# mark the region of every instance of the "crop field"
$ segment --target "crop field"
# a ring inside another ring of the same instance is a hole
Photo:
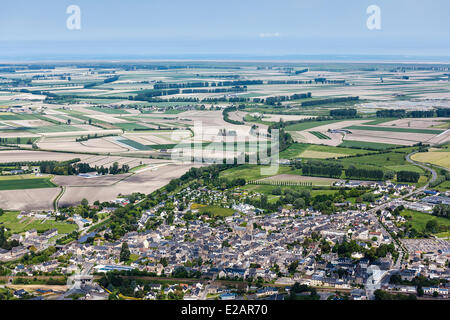
[[[43,178],[21,179],[5,179],[2,177],[0,177],[0,190],[17,190],[30,189],[49,188],[53,188],[57,186],[51,182],[49,178]]]
[[[91,64],[79,62],[50,63],[34,68],[26,64],[11,64],[12,72],[0,72],[0,162],[65,161],[76,158],[92,166],[110,166],[115,162],[135,168],[127,176],[87,179],[57,175],[52,181],[42,177],[30,180],[0,182],[0,206],[21,210],[35,209],[44,210],[51,209],[54,198],[58,195],[60,183],[68,188],[61,198],[61,205],[78,204],[81,199],[109,201],[121,194],[136,192],[149,193],[181,175],[192,166],[191,157],[201,157],[218,162],[226,158],[252,156],[259,150],[257,140],[269,141],[268,128],[279,124],[291,137],[294,142],[278,156],[282,159],[320,160],[324,163],[339,162],[346,168],[351,165],[364,168],[394,171],[415,171],[422,174],[421,183],[427,183],[424,170],[405,161],[405,157],[410,150],[400,150],[397,146],[412,146],[420,142],[435,147],[450,141],[450,136],[446,131],[450,118],[436,114],[438,110],[450,108],[450,91],[446,81],[442,81],[442,65],[431,63],[418,72],[417,64],[375,63],[263,62],[222,62],[218,61],[172,62],[155,61],[151,63],[112,62],[93,68]],[[283,165],[266,176],[261,170],[269,167],[246,164],[220,173],[220,177],[244,178],[248,181],[283,175],[293,175],[302,183],[302,170]],[[415,155],[417,161],[448,167],[448,157],[445,152],[432,150],[428,153]],[[436,111],[433,115],[419,118],[382,116],[376,112],[397,109],[412,111]],[[171,156],[178,152],[186,156],[182,165],[174,161]],[[229,152],[223,153],[224,146],[238,146]],[[119,77],[113,82],[104,81],[113,75]],[[399,69],[401,76],[411,77],[409,81],[399,79]],[[347,109],[341,117],[338,111]],[[376,151],[390,151],[380,155]],[[64,79],[53,76],[64,74]]]
[[[371,142],[358,141],[346,140],[341,144],[339,145],[340,147],[357,148],[375,150],[385,150],[393,148],[398,147],[398,145],[379,143]]]
[[[287,149],[280,153],[280,158],[286,159],[305,158],[316,158],[321,159],[342,157],[354,155],[372,153],[370,151],[340,147],[327,146],[307,144],[299,144],[297,143],[292,145]]]
[[[412,159],[419,162],[425,163],[429,163],[433,164],[450,169],[450,152],[446,151],[442,151],[438,150],[440,151],[431,151],[424,153],[418,153],[412,156]]]
[[[340,159],[340,162],[347,164],[355,164],[371,166],[378,166],[383,167],[392,166],[405,165],[409,164],[405,159],[405,153],[389,152],[387,153],[376,154],[370,155],[351,158],[346,158]]]
[[[140,143],[129,139],[121,138],[116,140],[119,142],[125,144],[135,149],[140,150],[151,150],[152,148],[148,146],[144,145],[143,145]]]
[[[113,125],[127,131],[146,130],[150,130],[150,127],[137,123],[116,123]]]
[[[58,125],[54,126],[45,126],[31,129],[28,131],[35,133],[50,133],[69,132],[84,131],[83,129],[68,125]]]
[[[401,128],[392,127],[372,126],[349,126],[351,127],[347,127],[344,129],[353,130],[375,131],[386,132],[394,132],[407,133],[428,134],[440,134],[444,132],[444,130],[426,129]]]
[[[231,179],[235,179],[242,178],[248,180],[256,180],[269,177],[264,175],[262,169],[268,169],[268,166],[262,166],[245,164],[238,167],[232,168],[221,172],[220,177]],[[296,173],[301,174],[301,170],[294,170],[294,171],[287,167],[279,167],[276,173],[268,176],[271,176],[283,173],[290,173],[294,174]]]
[[[305,186],[309,183],[315,186],[331,186],[335,182],[339,180],[333,179],[317,177],[304,176],[291,174],[282,174],[278,175],[265,178],[261,179],[256,182],[263,183],[275,183],[273,184],[282,183],[296,183],[300,184],[304,183]]]
[[[322,140],[330,140],[332,139],[323,133],[314,131],[310,131],[310,133],[311,133],[317,137]]]
[[[286,127],[286,131],[302,131],[314,128],[321,126],[336,123],[341,121],[339,120],[333,120],[329,121],[310,121],[302,123],[291,125]]]
[[[122,109],[108,108],[93,107],[89,107],[88,109],[94,111],[110,114],[127,114],[130,112],[126,112],[128,111]]]
[[[34,120],[37,118],[32,115],[24,114],[12,114],[14,113],[4,114],[0,113],[0,120]]]

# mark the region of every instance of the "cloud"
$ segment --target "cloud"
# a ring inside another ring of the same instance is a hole
[[[261,38],[270,38],[279,37],[280,35],[280,33],[279,32],[275,32],[273,33],[260,33],[259,36]]]

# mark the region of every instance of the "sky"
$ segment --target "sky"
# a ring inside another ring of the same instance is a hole
[[[27,0],[2,0],[0,6],[0,59],[25,58],[41,58],[126,57],[133,58],[207,56],[239,57],[271,57],[317,55],[416,56],[450,57],[450,1],[445,0],[225,0]],[[65,24],[69,16],[65,11],[69,5],[77,5],[81,11],[81,30],[69,30]],[[366,23],[369,16],[366,11],[370,5],[377,5],[381,11],[381,30],[368,30]]]

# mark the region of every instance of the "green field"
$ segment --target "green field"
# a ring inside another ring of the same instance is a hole
[[[441,217],[436,217],[430,214],[424,213],[419,212],[411,210],[405,210],[400,214],[403,216],[410,216],[413,218],[412,219],[408,221],[411,223],[413,228],[420,232],[425,232],[426,230],[426,224],[431,220],[435,220],[437,221],[439,225],[443,225],[447,227],[450,227],[450,219],[445,218]],[[436,234],[439,236],[450,236],[449,232],[445,232],[441,234]]]
[[[388,144],[369,142],[345,140],[347,141],[343,141],[343,143],[339,145],[340,147],[357,148],[365,149],[380,150],[385,150],[393,148],[398,147],[398,145]]]
[[[35,116],[27,114],[0,114],[0,120],[36,120],[37,118]]]
[[[376,125],[386,123],[391,121],[398,120],[397,118],[378,118],[378,119],[370,121],[371,122],[366,122],[365,125]]]
[[[49,178],[34,178],[32,179],[0,179],[0,190],[20,190],[27,189],[48,188],[53,188],[57,186],[51,182]]]
[[[409,164],[405,159],[406,153],[389,152],[387,153],[375,154],[364,156],[359,157],[349,158],[340,159],[340,162],[344,164],[364,165],[371,166],[383,167],[405,165]]]
[[[234,214],[235,210],[227,208],[224,208],[216,206],[204,206],[206,207],[201,207],[199,208],[199,212],[203,214],[209,213],[213,215],[215,217],[225,217],[230,216]]]
[[[19,137],[15,138],[1,138],[0,140],[0,144],[29,144],[34,142],[39,138],[33,137]]]
[[[117,139],[117,141],[127,145],[138,150],[142,150],[140,151],[147,150],[152,150],[152,148],[148,146],[142,144],[138,142],[124,138],[119,138],[121,139]]]
[[[80,128],[69,125],[55,125],[51,126],[45,126],[29,129],[30,132],[37,133],[49,133],[68,132],[74,132],[85,131],[85,130]]]
[[[324,134],[320,132],[315,131],[311,131],[309,132],[318,138],[322,140],[331,140],[331,138]]]
[[[409,171],[416,172],[420,174],[424,174],[424,170],[421,168],[417,166],[410,164],[407,164],[403,165],[391,166],[387,166],[385,167],[395,172],[404,171]]]
[[[241,165],[221,172],[220,175],[221,178],[234,179],[242,178],[247,180],[255,180],[268,177],[261,174],[261,170],[264,166],[245,164],[246,165]],[[280,166],[277,174],[296,174],[301,175],[301,170],[291,170],[290,167],[286,167]],[[268,168],[270,167],[265,167]]]
[[[306,151],[324,152],[325,153],[335,154],[339,156],[344,156],[348,155],[348,156],[360,154],[365,154],[370,153],[370,151],[339,147],[328,146],[307,144],[297,143],[293,143],[289,148],[285,150],[280,153],[280,158],[285,159],[292,159],[299,158],[302,153]]]
[[[0,218],[0,222],[11,234],[20,233],[24,232],[28,230],[35,229],[39,232],[43,232],[54,228],[58,229],[58,232],[66,234],[74,231],[78,228],[76,224],[71,224],[63,222],[59,222],[52,220],[47,220],[44,222],[41,220],[30,218],[17,219],[19,212],[5,212]]]
[[[344,129],[351,130],[361,130],[372,131],[393,132],[413,133],[424,134],[440,134],[444,132],[444,130],[422,129],[399,128],[392,127],[370,126],[351,126]]]
[[[340,122],[343,120],[328,120],[326,121],[308,121],[301,123],[290,125],[285,128],[286,131],[302,131],[306,130],[325,125]]]
[[[123,109],[120,109],[106,108],[96,107],[90,107],[86,108],[91,110],[108,114],[128,114],[130,113]]]
[[[126,131],[145,130],[150,130],[152,129],[148,127],[140,124],[139,123],[135,123],[129,122],[131,123],[117,123],[113,125],[115,126],[122,129]]]

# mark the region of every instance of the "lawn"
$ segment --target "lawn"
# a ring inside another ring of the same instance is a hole
[[[9,232],[13,233],[20,233],[24,232],[28,230],[35,229],[39,232],[43,232],[54,228],[58,229],[58,232],[62,234],[67,234],[72,232],[77,229],[77,225],[63,222],[59,222],[52,220],[47,220],[45,221],[32,218],[22,218],[21,220],[17,219],[19,212],[5,212],[0,218],[0,224],[7,228]]]
[[[360,130],[373,131],[394,132],[412,133],[423,134],[440,134],[444,132],[444,130],[422,129],[399,128],[392,127],[370,126],[351,126],[344,129],[351,130]]]
[[[0,190],[20,190],[27,189],[48,188],[53,188],[57,186],[51,182],[49,178],[34,178],[30,179],[0,179]]]

